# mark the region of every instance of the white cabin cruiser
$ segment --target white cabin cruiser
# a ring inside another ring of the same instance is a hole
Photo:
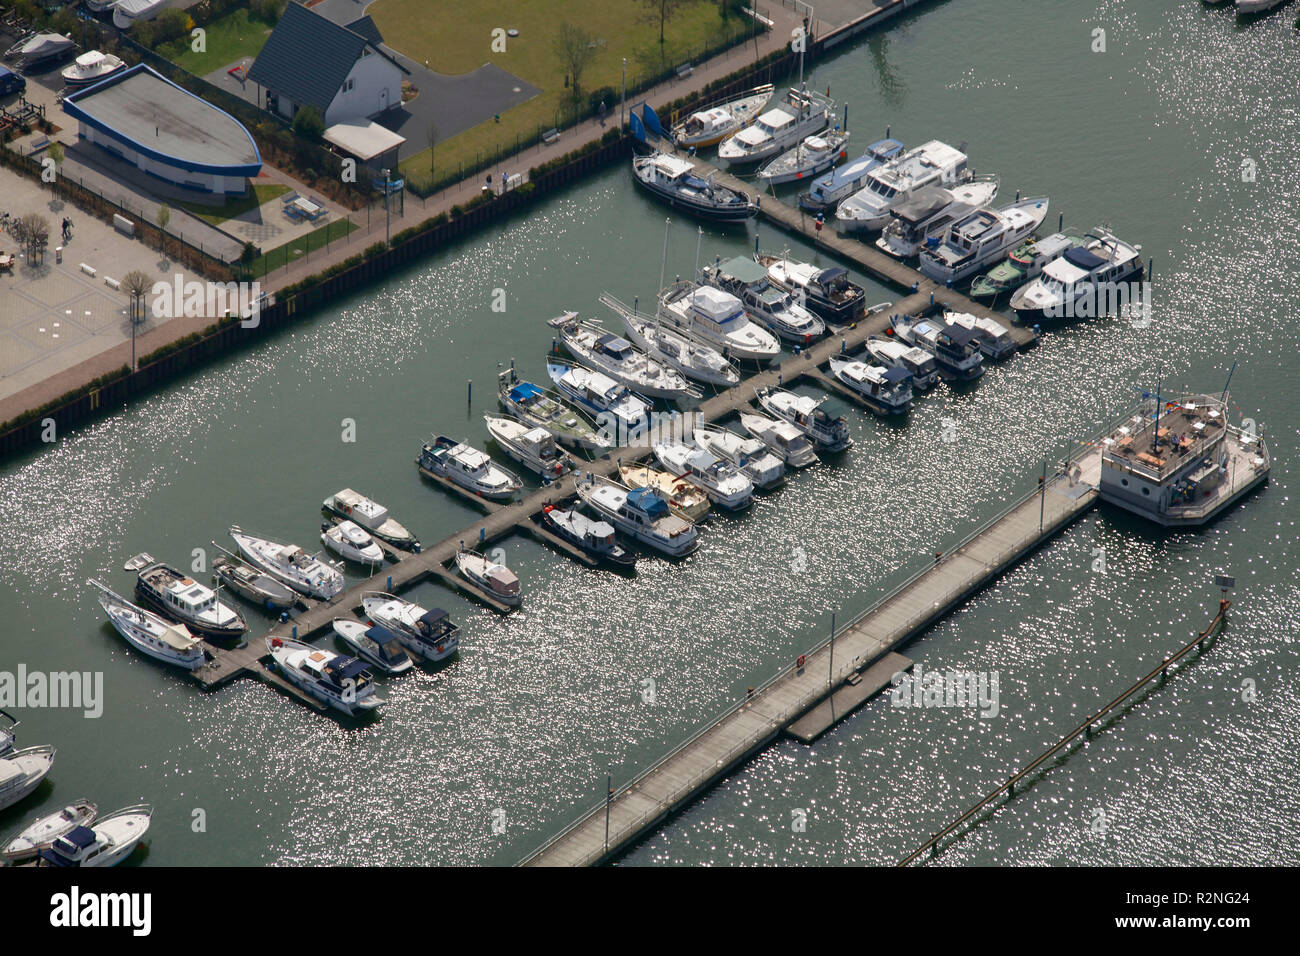
[[[373,676],[366,670],[364,661],[298,641],[274,637],[266,640],[267,648],[277,669],[288,681],[329,706],[351,716],[374,711],[384,703],[383,699],[376,696]]]
[[[722,388],[730,387],[739,383],[740,375],[735,366],[717,349],[668,328],[656,318],[640,315],[610,295],[603,294],[600,300],[618,314],[631,339],[657,360],[675,369],[690,379]]]
[[[94,50],[78,55],[74,64],[62,71],[62,77],[67,87],[74,88],[88,86],[114,75],[125,68],[126,64],[122,59],[112,54]]]
[[[1070,249],[1044,267],[1039,277],[1019,289],[1010,299],[1010,306],[1021,321],[1094,316],[1108,305],[1100,300],[1111,298],[1117,284],[1140,278],[1144,268],[1140,255],[1141,247],[1124,242],[1105,230],[1099,229],[1087,235],[1084,244]]]
[[[548,325],[557,330],[560,342],[582,365],[605,374],[641,395],[653,398],[680,399],[698,396],[678,371],[653,361],[626,339],[608,331],[599,324],[581,321],[576,312],[567,312],[548,321]]]
[[[881,230],[887,225],[893,212],[919,189],[935,184],[949,187],[966,182],[972,175],[965,152],[934,139],[869,172],[864,187],[840,204],[836,212],[836,229],[845,234],[855,234]]]
[[[400,549],[419,552],[420,544],[417,538],[401,524],[391,517],[387,508],[350,488],[345,488],[323,501],[323,510],[346,520],[350,520],[377,537]]]
[[[434,441],[424,443],[417,464],[421,471],[444,478],[482,498],[497,501],[510,500],[522,487],[522,481],[511,472],[495,464],[486,453],[458,440],[438,435]]]
[[[741,413],[739,417],[742,425],[751,435],[762,442],[790,468],[805,468],[817,462],[816,450],[801,428],[783,419],[767,417],[756,413]]]
[[[834,377],[859,396],[870,409],[880,415],[901,415],[909,411],[912,404],[911,374],[902,368],[881,366],[833,355],[828,362]]]
[[[734,165],[756,163],[774,156],[795,145],[807,136],[819,132],[832,122],[834,102],[816,91],[796,90],[791,88],[782,104],[763,113],[751,124],[721,142],[718,149],[718,158]]]
[[[612,444],[627,444],[627,437],[644,432],[650,426],[651,404],[605,374],[580,367],[551,362],[547,366],[547,371],[560,394],[595,419],[598,423],[610,426],[601,428],[602,437],[609,431],[617,434],[607,436]]]
[[[336,567],[307,554],[295,544],[282,544],[247,533],[237,526],[232,526],[229,531],[244,558],[251,564],[298,592],[317,599],[327,600],[340,593],[344,587],[344,576]]]
[[[935,282],[952,285],[973,277],[985,267],[1003,258],[1023,240],[1035,232],[1047,214],[1049,203],[1048,199],[1040,197],[1017,201],[999,210],[980,208],[952,226],[942,241],[922,248],[919,254],[919,270]]]
[[[15,729],[20,722],[6,711],[0,709],[0,757],[4,757],[13,750],[16,737]]]
[[[692,523],[672,513],[665,498],[656,490],[646,487],[631,489],[603,477],[590,475],[577,481],[576,490],[581,500],[626,535],[670,557],[684,557],[698,548],[698,531]]]
[[[810,212],[825,214],[832,212],[841,201],[864,187],[867,174],[877,167],[894,159],[904,152],[904,144],[897,139],[886,138],[870,145],[863,155],[816,180],[808,193],[801,194],[798,199],[799,207]]]
[[[871,336],[866,343],[867,350],[877,363],[884,366],[902,369],[911,375],[913,389],[925,391],[936,385],[939,377],[937,365],[933,355],[926,350],[892,337],[880,336]]]
[[[195,670],[203,666],[206,660],[201,640],[193,635],[184,624],[173,623],[154,613],[129,602],[96,579],[86,582],[100,591],[99,601],[116,630],[135,648],[158,660],[190,670]]]
[[[95,818],[97,811],[96,805],[88,800],[78,799],[54,813],[37,818],[0,846],[0,862],[13,863],[36,856],[43,850],[49,848],[54,840],[66,835],[76,828],[89,825]]]
[[[959,381],[969,381],[979,378],[984,372],[983,358],[974,333],[960,325],[952,325],[932,319],[918,319],[907,316],[891,316],[891,326],[895,334],[903,341],[923,349],[933,355],[940,374],[944,378]]]
[[[658,491],[668,504],[670,512],[697,526],[707,519],[712,507],[712,502],[708,495],[691,483],[669,472],[648,464],[619,465],[618,477],[627,488],[650,488]]]
[[[119,864],[131,854],[146,834],[151,822],[152,806],[141,804],[125,808],[97,819],[92,824],[75,827],[66,834],[54,839],[49,848],[39,852],[39,865],[59,867],[109,867]]]
[[[770,279],[767,269],[753,258],[741,256],[718,262],[702,270],[701,276],[704,282],[739,299],[749,316],[761,323],[782,339],[805,346],[825,333],[825,324],[821,319],[801,304],[787,291],[779,287]]]
[[[382,563],[384,559],[384,551],[370,534],[352,520],[347,520],[336,523],[322,523],[321,542],[325,548],[346,559],[355,563],[372,566]]]
[[[826,322],[838,325],[847,325],[863,317],[866,311],[865,290],[850,279],[846,270],[839,267],[827,268],[790,259],[785,255],[758,254],[754,259],[766,268],[770,279],[779,287],[796,296],[801,305],[818,315]]]
[[[819,449],[829,452],[838,452],[846,449],[852,444],[847,423],[843,417],[832,418],[820,408],[826,399],[799,395],[779,388],[763,387],[756,390],[756,397],[761,407],[769,413],[798,427]]]
[[[184,625],[192,632],[219,639],[236,639],[248,629],[241,615],[230,606],[219,600],[215,591],[175,568],[162,562],[150,562],[138,571],[136,592],[146,606],[166,617]]]
[[[946,311],[943,313],[946,324],[959,325],[974,333],[978,347],[987,358],[994,360],[1003,360],[1016,352],[1016,345],[1009,328],[991,317],[981,317],[966,313]]]
[[[801,143],[767,163],[757,171],[757,179],[771,186],[799,181],[822,173],[847,156],[846,147],[850,134],[837,128],[830,132],[806,137]]]
[[[48,745],[40,745],[16,750],[0,759],[0,811],[26,798],[36,789],[52,768],[56,753],[55,748]]]
[[[332,627],[336,635],[358,656],[386,673],[393,674],[403,673],[413,667],[413,662],[396,634],[379,625],[362,623],[354,620],[340,618],[332,621]]]
[[[676,147],[684,149],[693,148],[700,149],[717,144],[750,122],[762,112],[774,94],[774,85],[764,84],[733,99],[693,113],[685,120],[672,128],[671,137]]]
[[[754,484],[731,464],[720,459],[706,449],[674,441],[654,442],[652,450],[657,461],[672,474],[684,478],[705,492],[715,504],[730,510],[739,510],[752,505]]]
[[[770,489],[780,484],[785,480],[785,460],[773,453],[762,440],[754,437],[747,438],[722,427],[701,424],[694,427],[693,438],[697,445],[733,465],[758,488]]]
[[[508,606],[519,606],[523,600],[519,577],[505,565],[490,560],[483,555],[472,550],[462,549],[455,555],[454,562],[459,573],[494,599]]]
[[[720,349],[729,357],[757,362],[768,361],[780,355],[780,343],[775,335],[751,321],[741,301],[733,294],[691,282],[678,282],[665,291],[660,298],[660,318],[669,325]]]
[[[633,566],[636,562],[636,556],[619,546],[615,539],[615,528],[606,521],[592,519],[575,508],[561,509],[549,504],[544,507],[541,517],[541,524],[553,534],[579,548],[591,557],[622,566]]]
[[[896,209],[891,220],[875,243],[878,248],[897,258],[904,259],[915,255],[931,240],[941,241],[953,225],[974,211],[992,202],[997,194],[999,183],[996,177],[987,177],[946,188],[936,185],[924,187]]]
[[[374,623],[396,634],[406,649],[418,659],[434,662],[442,660],[457,652],[459,640],[458,635],[459,628],[441,608],[427,609],[417,604],[384,592],[367,592],[363,597],[362,605],[364,614]]]
[[[558,445],[554,435],[542,427],[529,424],[511,417],[486,414],[484,418],[489,434],[509,457],[548,482],[559,478],[576,467],[576,461]]]

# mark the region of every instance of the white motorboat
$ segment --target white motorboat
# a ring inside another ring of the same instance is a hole
[[[547,372],[560,394],[595,419],[600,427],[599,432],[612,445],[629,444],[629,437],[643,433],[649,428],[652,407],[648,401],[636,395],[607,375],[578,366],[549,362]]]
[[[791,293],[779,287],[770,279],[767,269],[753,258],[740,256],[724,261],[720,260],[702,270],[701,277],[707,285],[728,293],[739,299],[748,315],[764,325],[782,339],[805,347],[825,333],[825,324],[819,317],[794,299]]]
[[[609,294],[602,294],[599,300],[618,314],[630,338],[654,358],[696,381],[724,388],[739,384],[740,378],[738,370],[721,352],[711,346],[665,327],[657,318],[640,315]]]
[[[13,751],[16,738],[16,727],[20,722],[6,711],[0,709],[0,758]]]
[[[191,632],[218,639],[236,639],[248,629],[246,623],[239,613],[219,599],[215,591],[174,567],[161,562],[150,562],[138,571],[136,593],[147,606],[165,617],[185,625]]]
[[[374,623],[397,635],[405,648],[418,659],[432,662],[441,661],[456,653],[459,644],[458,627],[441,608],[427,609],[417,604],[383,592],[368,592],[363,595],[362,605],[364,614]]]
[[[510,500],[522,487],[522,481],[511,472],[495,464],[487,454],[463,442],[444,436],[437,436],[434,441],[424,443],[417,464],[421,471],[444,478],[482,498],[498,501]]]
[[[55,749],[48,745],[39,745],[15,750],[0,760],[0,811],[24,799],[33,792],[50,771],[56,755]]]
[[[289,681],[312,696],[343,713],[353,716],[374,711],[385,702],[376,695],[373,676],[368,672],[364,661],[294,640],[273,637],[266,640],[266,645],[276,669]]]
[[[1247,16],[1269,11],[1281,5],[1286,0],[1235,0],[1235,11],[1238,16]]]
[[[96,818],[97,806],[88,800],[80,799],[72,802],[58,811],[35,819],[3,844],[0,848],[0,862],[13,863],[36,856],[43,850],[49,848],[54,840],[66,835],[78,826],[87,826]]]
[[[70,867],[109,867],[119,864],[131,854],[147,833],[151,822],[152,808],[149,804],[131,806],[99,818],[90,825],[79,826],[54,840],[48,849],[40,851],[39,862],[41,866]]]
[[[345,582],[344,576],[337,568],[304,552],[298,545],[282,544],[244,532],[239,526],[231,526],[230,533],[245,560],[299,593],[326,601],[342,592]]]
[[[191,633],[184,624],[173,623],[154,613],[129,602],[96,579],[86,582],[100,591],[99,601],[116,630],[135,648],[158,660],[194,671],[205,664],[205,656],[202,641]]]
[[[79,88],[91,85],[109,77],[124,69],[126,65],[124,61],[113,54],[95,50],[91,50],[78,56],[73,65],[63,70],[62,75],[65,85],[71,88]]]
[[[740,413],[741,426],[783,460],[789,468],[805,468],[817,462],[816,450],[802,429],[784,419],[768,417],[754,413]]]
[[[45,31],[31,34],[23,37],[6,51],[4,59],[14,59],[26,68],[63,55],[74,49],[76,45],[72,38],[53,32]]]
[[[810,212],[824,215],[833,211],[840,202],[864,186],[866,175],[874,169],[896,158],[904,152],[904,144],[898,140],[888,137],[870,145],[863,155],[837,168],[816,180],[809,191],[799,196],[798,201],[800,208]]]
[[[701,424],[694,427],[693,438],[696,444],[733,465],[757,487],[769,489],[781,484],[785,477],[785,464],[783,459],[772,452],[761,439],[751,437],[747,438],[722,427]]]
[[[419,540],[400,523],[390,516],[387,508],[350,488],[346,488],[325,499],[322,506],[323,510],[340,518],[354,522],[375,536],[402,550],[418,552],[420,548]]]
[[[775,156],[829,125],[833,118],[834,102],[817,91],[792,89],[788,91],[782,104],[763,113],[752,123],[721,142],[718,149],[718,158],[732,165],[753,164]]]
[[[836,229],[842,233],[853,234],[881,230],[887,225],[893,212],[919,189],[937,184],[949,187],[968,181],[972,175],[965,152],[934,139],[870,171],[862,188],[840,204],[836,211]]]
[[[129,30],[136,22],[152,20],[158,16],[171,0],[118,0],[113,9],[113,25],[123,31]]]
[[[911,374],[904,369],[892,366],[888,367],[833,355],[829,360],[829,366],[835,378],[860,397],[869,408],[878,414],[887,416],[904,414],[910,410],[912,402]]]
[[[498,399],[503,408],[521,420],[545,429],[566,445],[600,454],[610,449],[614,445],[597,433],[581,413],[565,404],[558,396],[533,383],[518,381],[512,362],[511,367],[498,374]]]
[[[950,188],[934,185],[925,187],[917,191],[894,211],[892,219],[876,240],[876,247],[901,260],[915,255],[931,240],[941,241],[951,227],[971,213],[993,201],[999,188],[999,180],[995,177],[982,177],[966,183],[954,185]]]
[[[559,340],[580,363],[593,370],[602,372],[637,393],[651,398],[680,399],[700,396],[679,372],[651,360],[647,355],[633,347],[631,342],[595,323],[581,321],[576,312],[567,312],[548,321],[548,325],[557,330]]]
[[[519,606],[522,601],[521,585],[518,576],[504,564],[494,562],[474,550],[462,549],[455,554],[454,562],[459,573],[494,599],[508,606]]]
[[[344,642],[354,654],[388,674],[399,674],[413,667],[413,661],[404,648],[398,635],[377,624],[367,624],[349,619],[340,618],[332,620],[332,627],[338,638]]]
[[[762,112],[774,94],[774,85],[765,84],[727,101],[693,113],[671,129],[671,138],[678,149],[701,149],[717,144],[749,123]]]
[[[618,545],[615,539],[615,527],[602,520],[594,520],[575,508],[561,509],[549,504],[544,507],[541,517],[541,524],[553,534],[579,548],[591,557],[624,566],[634,566],[637,557]]]
[[[847,423],[843,417],[832,418],[820,407],[827,399],[800,395],[779,388],[764,387],[756,389],[756,397],[761,407],[769,413],[796,426],[821,450],[832,453],[845,450],[852,444]]]
[[[754,484],[731,464],[720,459],[706,449],[675,441],[662,441],[652,444],[652,451],[657,461],[669,472],[685,479],[704,491],[715,504],[730,510],[740,510],[752,505]]]
[[[861,318],[866,312],[865,290],[849,278],[846,270],[839,267],[827,268],[790,259],[787,254],[781,255],[756,254],[755,260],[767,269],[768,276],[778,287],[793,294],[803,306],[821,317],[826,322],[838,325],[847,325]]]
[[[867,350],[877,364],[887,367],[900,368],[912,376],[912,389],[925,391],[933,387],[937,382],[939,377],[937,365],[933,355],[926,350],[889,336],[871,336],[866,343]]]
[[[1105,229],[1099,229],[1086,236],[1083,245],[1073,247],[1045,266],[1038,278],[1021,287],[1011,298],[1010,306],[1021,321],[1092,316],[1105,310],[1107,303],[1100,301],[1120,283],[1140,278],[1144,268],[1140,255],[1141,247],[1124,242]]]
[[[548,482],[559,478],[576,467],[574,459],[559,446],[554,436],[544,428],[526,423],[514,418],[487,414],[484,418],[489,434],[509,457]]]
[[[951,325],[937,320],[923,319],[907,316],[891,316],[891,327],[900,340],[923,349],[933,356],[941,377],[958,381],[969,381],[979,378],[984,372],[983,358],[974,333],[960,325]]]
[[[999,210],[980,208],[952,226],[942,241],[922,248],[919,254],[919,270],[935,282],[952,285],[973,277],[985,267],[1003,258],[1023,240],[1035,232],[1047,214],[1049,203],[1048,199],[1040,197],[1015,201]]]
[[[1071,248],[1084,243],[1083,239],[1058,232],[1040,239],[1031,237],[987,273],[976,278],[967,293],[972,298],[996,298],[1004,292],[1012,293],[1023,284],[1037,277],[1046,265],[1058,258]]]
[[[974,333],[978,347],[985,356],[995,361],[1009,357],[1016,352],[1016,345],[1009,328],[991,317],[981,317],[966,313],[946,311],[943,313],[946,324],[959,325]]]
[[[668,504],[670,512],[694,524],[699,524],[707,518],[712,507],[711,498],[692,483],[667,471],[646,464],[620,465],[618,470],[619,478],[627,488],[647,487],[658,491]]]
[[[847,156],[846,147],[850,134],[837,128],[828,133],[807,136],[801,143],[767,163],[757,171],[757,178],[770,186],[799,181],[822,173]]]
[[[382,563],[384,559],[384,553],[381,547],[367,531],[351,520],[346,520],[336,523],[326,522],[321,525],[321,542],[324,547],[343,558],[362,565],[373,566]]]
[[[678,282],[661,294],[659,316],[665,324],[722,350],[725,357],[766,363],[780,354],[780,343],[775,335],[751,321],[739,299],[730,293],[691,282]]]
[[[626,535],[670,557],[684,557],[698,548],[698,533],[694,524],[672,513],[665,498],[656,490],[646,487],[631,489],[603,477],[589,475],[576,481],[576,491],[581,500]]]

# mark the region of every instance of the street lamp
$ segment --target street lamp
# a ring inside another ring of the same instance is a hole
[[[390,214],[391,208],[390,191],[391,171],[389,167],[382,170],[385,181],[384,195],[386,214],[386,245],[390,244],[391,240]]]

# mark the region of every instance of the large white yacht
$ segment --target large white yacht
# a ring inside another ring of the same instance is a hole
[[[151,822],[152,807],[145,804],[131,806],[99,818],[91,824],[76,827],[66,834],[55,839],[49,848],[40,851],[39,865],[58,867],[107,867],[119,864],[131,854],[147,833]]]
[[[417,464],[421,471],[444,478],[482,498],[499,501],[508,500],[523,487],[521,480],[511,472],[495,464],[486,453],[463,442],[444,436],[437,436],[433,442],[424,443]]]
[[[602,372],[641,395],[654,398],[679,399],[698,396],[679,371],[652,360],[623,337],[607,330],[598,324],[580,320],[578,313],[570,311],[549,320],[548,324],[556,330],[559,340],[571,354],[587,367]]]
[[[135,648],[158,660],[190,670],[195,670],[204,665],[206,659],[201,640],[193,635],[184,624],[173,623],[126,600],[95,578],[86,583],[100,591],[99,601],[116,630]]]
[[[745,165],[758,162],[775,156],[828,126],[833,118],[834,102],[819,92],[792,88],[787,93],[783,103],[763,113],[751,124],[721,142],[718,148],[718,158],[734,165]]]
[[[229,531],[244,558],[250,563],[299,593],[327,601],[343,590],[345,581],[343,574],[336,568],[306,553],[297,545],[279,543],[247,533],[237,526],[232,526]]]
[[[934,139],[869,172],[865,186],[840,204],[836,211],[836,229],[842,233],[855,234],[884,229],[896,209],[921,188],[935,184],[948,187],[966,182],[972,177],[965,152]]]
[[[646,487],[631,489],[603,477],[589,475],[576,482],[576,491],[580,499],[626,535],[671,557],[682,557],[691,553],[698,547],[698,532],[692,523],[672,513],[666,500],[658,490]]]
[[[776,336],[751,320],[740,300],[729,292],[687,281],[677,283],[665,290],[660,299],[660,318],[669,325],[723,350],[723,354],[733,358],[759,362],[769,361],[780,355],[780,345]]]
[[[287,680],[331,707],[351,716],[373,711],[385,702],[375,695],[374,680],[362,660],[297,641],[273,637],[266,640],[267,648],[278,670]]]
[[[917,254],[925,245],[940,242],[953,225],[977,209],[992,202],[998,191],[999,182],[996,177],[983,177],[977,180],[947,188],[935,185],[918,190],[908,201],[899,205],[890,221],[876,241],[876,246],[896,258],[904,259]]]
[[[1072,248],[1045,266],[1038,278],[1021,287],[1011,298],[1010,306],[1021,321],[1083,317],[1092,317],[1109,309],[1108,294],[1116,292],[1118,284],[1141,277],[1144,267],[1140,254],[1141,247],[1124,242],[1105,229],[1099,229],[1086,236],[1083,244]]]
[[[1047,214],[1050,201],[1041,197],[1017,201],[999,210],[980,208],[953,225],[940,243],[920,249],[919,270],[935,282],[951,285],[972,277],[986,266],[1003,258],[1024,239],[1035,232]]]

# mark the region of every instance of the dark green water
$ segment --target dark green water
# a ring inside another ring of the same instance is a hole
[[[1271,485],[1204,531],[1170,537],[1106,511],[1088,518],[907,650],[923,667],[1000,672],[1002,715],[985,721],[969,711],[896,709],[880,698],[812,748],[784,743],[773,747],[627,856],[628,863],[886,863],[903,854],[1198,630],[1210,618],[1216,569],[1238,576],[1231,627],[1221,644],[944,856],[947,863],[1295,863],[1300,805],[1294,518],[1288,497],[1300,419],[1294,361],[1298,192],[1295,33],[1284,15],[1239,28],[1224,11],[1172,0],[1090,3],[950,0],[816,65],[811,81],[847,101],[858,146],[882,135],[966,142],[976,168],[1001,174],[1004,193],[1044,194],[1080,230],[1104,221],[1155,259],[1156,322],[1142,330],[1115,318],[1056,331],[968,391],[927,396],[900,429],[845,408],[857,443],[841,464],[802,473],[743,517],[714,522],[698,555],[678,566],[646,560],[633,580],[587,570],[524,538],[502,542],[527,591],[523,611],[503,620],[432,584],[414,598],[446,607],[464,627],[459,662],[387,682],[384,718],[361,730],[345,728],[250,680],[208,694],[125,648],[82,583],[93,573],[126,590],[122,560],[141,549],[180,564],[233,523],[312,546],[322,497],[349,484],[381,500],[428,542],[471,524],[478,514],[419,480],[411,460],[430,431],[463,435],[483,447],[498,362],[543,377],[548,318],[569,307],[600,316],[599,292],[646,300],[657,284],[664,215],[616,168],[277,337],[3,469],[0,669],[103,671],[107,703],[98,721],[67,710],[24,710],[20,743],[54,743],[60,758],[40,796],[0,814],[0,830],[83,794],[108,809],[145,799],[157,806],[148,864],[511,863],[599,798],[607,771],[624,780],[824,635],[833,611],[845,619],[1032,484],[1043,455],[1056,456],[1130,404],[1163,366],[1166,384],[1217,391],[1235,357],[1234,402],[1264,426],[1275,460]],[[695,257],[695,226],[674,222],[668,273],[689,272]],[[751,232],[704,231],[704,256],[752,250]],[[761,243],[812,258],[812,249],[765,228]],[[356,419],[357,442],[340,441],[342,419]],[[1093,28],[1106,29],[1107,52],[1091,53]],[[494,288],[507,289],[507,312],[490,311]],[[1090,571],[1096,548],[1105,548],[1107,574]],[[644,679],[656,680],[655,705],[641,702]],[[792,811],[806,811],[807,832],[791,832]],[[957,421],[957,442],[941,441],[945,418]],[[1256,182],[1241,181],[1243,159],[1256,163]],[[206,833],[191,829],[195,809],[206,813]],[[874,302],[895,296],[868,282]]]

